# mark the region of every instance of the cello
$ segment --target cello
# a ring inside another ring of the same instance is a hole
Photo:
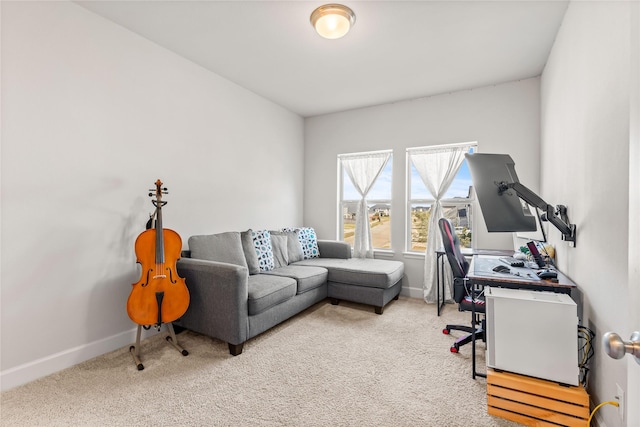
[[[135,241],[135,250],[138,262],[142,267],[141,279],[134,285],[127,302],[127,312],[132,321],[141,326],[149,326],[154,325],[159,329],[162,324],[172,322],[180,318],[188,308],[190,300],[190,296],[184,279],[179,276],[176,270],[176,264],[182,249],[182,241],[178,233],[172,230],[163,228],[162,221],[162,207],[168,202],[162,201],[162,195],[167,193],[167,189],[162,187],[163,183],[158,179],[155,184],[155,198],[152,202],[156,208],[155,228],[150,228],[142,232]],[[154,193],[149,193],[149,197],[153,197]]]

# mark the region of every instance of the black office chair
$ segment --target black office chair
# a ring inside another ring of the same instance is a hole
[[[474,311],[473,303],[475,306],[475,320],[472,316],[472,324],[477,324],[475,335],[477,339],[485,340],[484,320],[479,319],[485,312],[484,301],[479,293],[473,289],[468,289],[467,284],[466,275],[469,267],[469,263],[461,253],[459,239],[449,220],[442,217],[439,221],[439,226],[441,233],[444,247],[453,275],[453,299],[458,305],[459,311]],[[459,325],[447,325],[443,331],[444,334],[449,334],[451,330],[458,330],[469,333],[469,335],[457,339],[449,350],[454,353],[458,353],[460,347],[472,341],[473,337],[473,326]]]

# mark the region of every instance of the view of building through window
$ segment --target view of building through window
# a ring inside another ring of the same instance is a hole
[[[368,214],[371,229],[373,248],[378,249],[391,249],[391,206],[392,158],[390,158],[385,167],[377,178],[367,196]],[[345,170],[341,168],[341,180],[342,196],[340,202],[342,240],[349,243],[353,246],[354,240],[357,207],[361,197]]]
[[[462,247],[472,248],[472,208],[473,196],[471,176],[465,159],[442,200],[443,215],[451,221],[458,235]],[[430,215],[434,198],[426,187],[412,162],[408,158],[408,176],[407,180],[410,191],[409,190],[407,229],[407,251],[423,252],[426,250]],[[475,146],[470,148],[469,153],[474,151]]]
[[[408,187],[407,214],[407,235],[406,250],[412,252],[422,252],[426,251],[431,207],[435,200],[425,185],[410,159],[411,149],[407,149],[407,183]],[[470,173],[465,159],[442,200],[443,215],[451,221],[458,235],[462,247],[472,248],[472,209],[474,197]],[[391,210],[392,190],[392,161],[391,157],[374,182],[366,197],[368,209],[367,214],[371,228],[373,249],[391,249],[391,228],[392,214]],[[340,207],[339,226],[342,231],[341,239],[353,246],[354,240],[357,209],[361,196],[352,182],[341,162],[339,162],[339,177]],[[476,145],[470,147],[469,152],[474,152]]]
[[[424,252],[426,248],[431,205],[420,203],[412,203],[411,208],[411,226],[409,248],[410,251]],[[471,206],[470,202],[454,203],[443,205],[444,216],[450,220],[454,226],[460,240],[461,247],[470,248],[471,244]]]

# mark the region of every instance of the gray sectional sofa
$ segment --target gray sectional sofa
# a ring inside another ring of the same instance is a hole
[[[335,305],[344,300],[375,306],[376,314],[381,314],[389,301],[399,298],[405,266],[401,261],[351,258],[350,244],[336,241],[315,240],[315,232],[309,228],[280,231],[262,231],[230,232],[189,238],[189,250],[184,251],[177,265],[178,274],[185,279],[191,298],[189,309],[174,325],[228,342],[230,353],[235,356],[241,353],[245,342],[309,307],[327,298]]]

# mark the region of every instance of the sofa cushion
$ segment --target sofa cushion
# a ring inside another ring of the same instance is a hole
[[[303,260],[304,259],[303,255],[302,248],[298,235],[297,231],[290,229],[285,229],[289,231],[271,231],[271,235],[283,235],[287,236],[287,246],[288,262],[291,263]]]
[[[249,269],[249,274],[256,274],[260,273],[259,261],[257,255],[253,241],[252,230],[250,229],[241,233],[241,241],[248,269]]]
[[[324,258],[334,258],[347,259],[352,257],[351,245],[349,243],[341,241],[323,240],[318,240],[318,247],[320,252],[320,256]]]
[[[404,276],[404,264],[398,261],[374,259],[362,259],[354,258],[346,259],[318,258],[314,259],[305,260],[295,263],[295,265],[323,267],[328,269],[328,280],[333,282],[386,289],[397,283]]]
[[[188,244],[192,258],[229,263],[241,266],[247,268],[247,264],[242,246],[240,232],[225,232],[223,233],[208,235],[199,235],[191,236],[188,240]]]
[[[274,267],[274,262],[270,234],[268,230],[252,231],[252,237],[259,264],[259,268],[261,272],[272,270]]]
[[[250,275],[248,281],[248,307],[249,315],[255,315],[288,300],[296,295],[296,281],[292,278],[280,276],[264,274]]]
[[[278,269],[280,267],[287,266],[289,263],[287,244],[288,239],[286,235],[276,235],[271,232],[271,241],[274,260],[274,268]]]
[[[289,265],[263,273],[268,274],[293,278],[297,281],[297,295],[319,287],[325,284],[327,280],[328,272],[326,268],[309,266],[293,265]]]

